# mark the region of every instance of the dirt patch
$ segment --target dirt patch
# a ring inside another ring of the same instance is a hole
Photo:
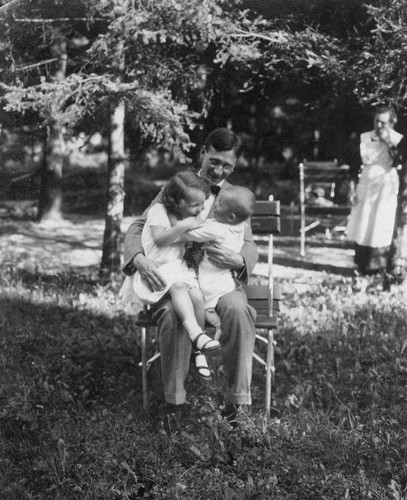
[[[7,262],[16,267],[47,274],[56,274],[65,270],[79,271],[91,268],[97,269],[101,261],[104,224],[104,220],[100,218],[92,218],[76,215],[72,215],[57,224],[39,224],[35,222],[5,218],[0,218],[0,254],[2,262]],[[273,266],[274,276],[280,280],[301,284],[312,283],[323,280],[326,275],[331,273],[349,276],[353,273],[353,251],[350,243],[342,240],[334,241],[315,238],[307,245],[305,258],[300,256],[299,239],[294,237],[279,237],[274,237]],[[254,275],[267,276],[267,249],[265,243],[259,242],[260,258]],[[121,231],[125,232],[133,219],[129,217],[123,220]]]

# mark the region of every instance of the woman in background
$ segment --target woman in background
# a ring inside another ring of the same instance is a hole
[[[397,168],[397,147],[403,136],[393,129],[398,120],[395,111],[390,106],[381,106],[375,110],[374,119],[374,130],[362,133],[360,140],[360,153],[362,165],[362,170],[356,189],[356,194],[348,223],[348,239],[355,241],[355,254],[354,261],[360,274],[372,274],[386,269],[387,259],[394,231],[399,185],[399,178]]]

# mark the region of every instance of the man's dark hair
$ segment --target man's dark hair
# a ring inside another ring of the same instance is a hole
[[[204,145],[206,151],[208,151],[211,146],[218,151],[228,151],[233,150],[236,156],[239,157],[241,153],[241,142],[239,137],[231,130],[227,128],[217,128],[210,133],[207,137],[206,141]]]

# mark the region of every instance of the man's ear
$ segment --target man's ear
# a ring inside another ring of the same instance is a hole
[[[200,157],[202,158],[206,152],[206,150],[205,146],[202,146],[200,150]]]
[[[231,212],[233,213],[230,213],[229,217],[229,221],[230,223],[234,223],[236,221],[236,217],[237,217],[235,213]]]
[[[181,208],[185,206],[186,201],[182,198],[179,200],[178,206],[181,207]]]

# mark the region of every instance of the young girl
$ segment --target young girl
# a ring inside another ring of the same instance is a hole
[[[209,188],[207,183],[192,172],[186,171],[174,176],[163,190],[162,203],[157,203],[149,209],[147,220],[142,232],[142,245],[146,256],[156,264],[167,285],[163,291],[153,292],[142,282],[139,272],[125,278],[120,294],[122,300],[133,301],[136,296],[145,304],[155,304],[169,291],[175,312],[180,318],[194,347],[195,362],[200,376],[206,379],[210,378],[210,372],[203,352],[220,348],[220,343],[204,333],[205,317],[205,310],[203,297],[198,285],[196,274],[193,270],[189,269],[183,259],[185,248],[185,241],[183,236],[186,232],[200,227],[203,223],[197,217],[202,210],[206,199],[209,195]]]

